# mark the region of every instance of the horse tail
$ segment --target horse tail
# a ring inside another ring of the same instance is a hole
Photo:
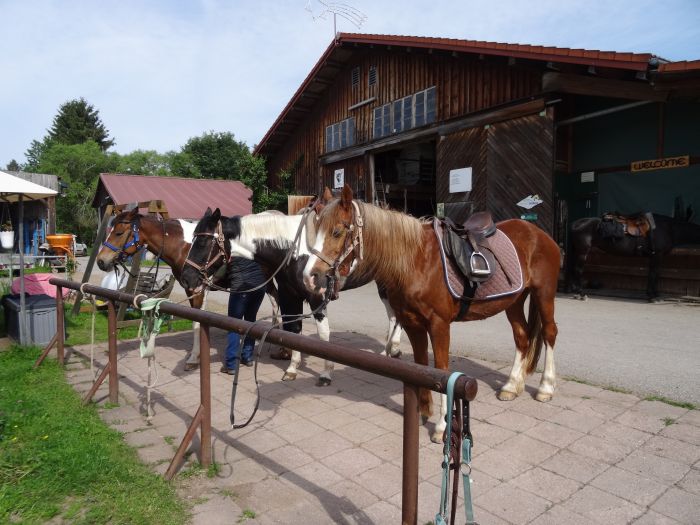
[[[527,321],[528,327],[528,347],[524,359],[524,363],[527,375],[532,374],[534,372],[538,362],[543,344],[542,326],[541,315],[534,298],[531,295],[530,300],[529,312]]]

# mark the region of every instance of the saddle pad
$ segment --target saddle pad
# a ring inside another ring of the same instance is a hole
[[[488,247],[497,262],[496,267],[491,278],[477,286],[474,296],[469,300],[476,301],[494,299],[519,292],[523,287],[522,271],[516,250],[511,241],[501,230],[497,230],[495,234],[487,239]],[[447,287],[453,297],[457,299],[463,299],[465,288],[465,278],[450,259],[446,257],[442,242],[443,233],[441,224],[434,218],[433,226],[437,239]]]

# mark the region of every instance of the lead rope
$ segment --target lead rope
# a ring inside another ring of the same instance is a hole
[[[140,354],[142,358],[147,358],[148,373],[146,387],[146,405],[147,415],[146,419],[149,423],[155,414],[152,407],[151,400],[151,393],[158,383],[158,373],[155,352],[155,346],[156,338],[160,331],[161,325],[170,318],[169,314],[161,314],[159,310],[161,303],[169,300],[165,298],[145,298],[139,305],[137,301],[138,297],[145,297],[145,294],[140,294],[135,297],[133,302],[134,306],[140,309],[142,313],[142,317],[139,329],[138,336],[140,340]]]
[[[88,299],[91,303],[92,307],[91,324],[90,354],[90,371],[94,382],[97,378],[97,374],[95,370],[94,363],[94,353],[95,331],[95,321],[97,309],[96,304],[95,295],[84,292],[84,286],[89,283],[86,282],[81,284],[80,288],[80,292],[83,298]]]
[[[452,417],[454,401],[454,387],[457,379],[463,374],[459,372],[454,372],[449,377],[446,390],[447,397],[446,432],[444,439],[445,443],[443,449],[441,495],[439,510],[435,518],[435,525],[447,525],[449,521],[447,516],[449,504],[449,476],[451,457],[450,449],[453,435],[453,424]],[[470,479],[471,467],[471,436],[468,423],[469,417],[468,404],[466,404],[461,427],[458,434],[462,441],[460,470],[463,478],[463,486],[465,517],[467,525],[475,525],[471,495]],[[453,517],[456,506],[456,502],[453,501]]]

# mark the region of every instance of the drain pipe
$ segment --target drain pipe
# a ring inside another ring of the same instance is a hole
[[[658,102],[656,101],[640,101],[609,108],[560,121],[555,124],[557,127],[574,124],[579,122],[596,118],[610,114],[646,105]]]

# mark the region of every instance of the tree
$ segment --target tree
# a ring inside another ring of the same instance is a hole
[[[60,106],[58,113],[54,118],[47,138],[53,142],[70,145],[81,144],[91,140],[98,144],[101,150],[105,151],[114,145],[114,140],[108,137],[109,132],[101,121],[98,111],[84,99],[80,98],[68,101]]]
[[[117,171],[119,173],[155,176],[169,176],[173,174],[172,165],[174,157],[178,155],[176,152],[169,152],[161,154],[153,150],[137,150],[127,154],[120,156]]]
[[[253,155],[245,143],[241,141],[237,141],[231,132],[215,132],[211,131],[199,137],[190,138],[182,148],[182,156],[174,162],[173,167],[177,166],[175,173],[183,176],[235,180],[241,181],[253,191],[253,208],[255,212],[276,208],[286,205],[286,193],[268,190],[267,173],[264,159]]]
[[[12,171],[16,172],[21,171],[21,167],[18,162],[14,159],[12,159],[7,165],[5,169],[8,171]]]

